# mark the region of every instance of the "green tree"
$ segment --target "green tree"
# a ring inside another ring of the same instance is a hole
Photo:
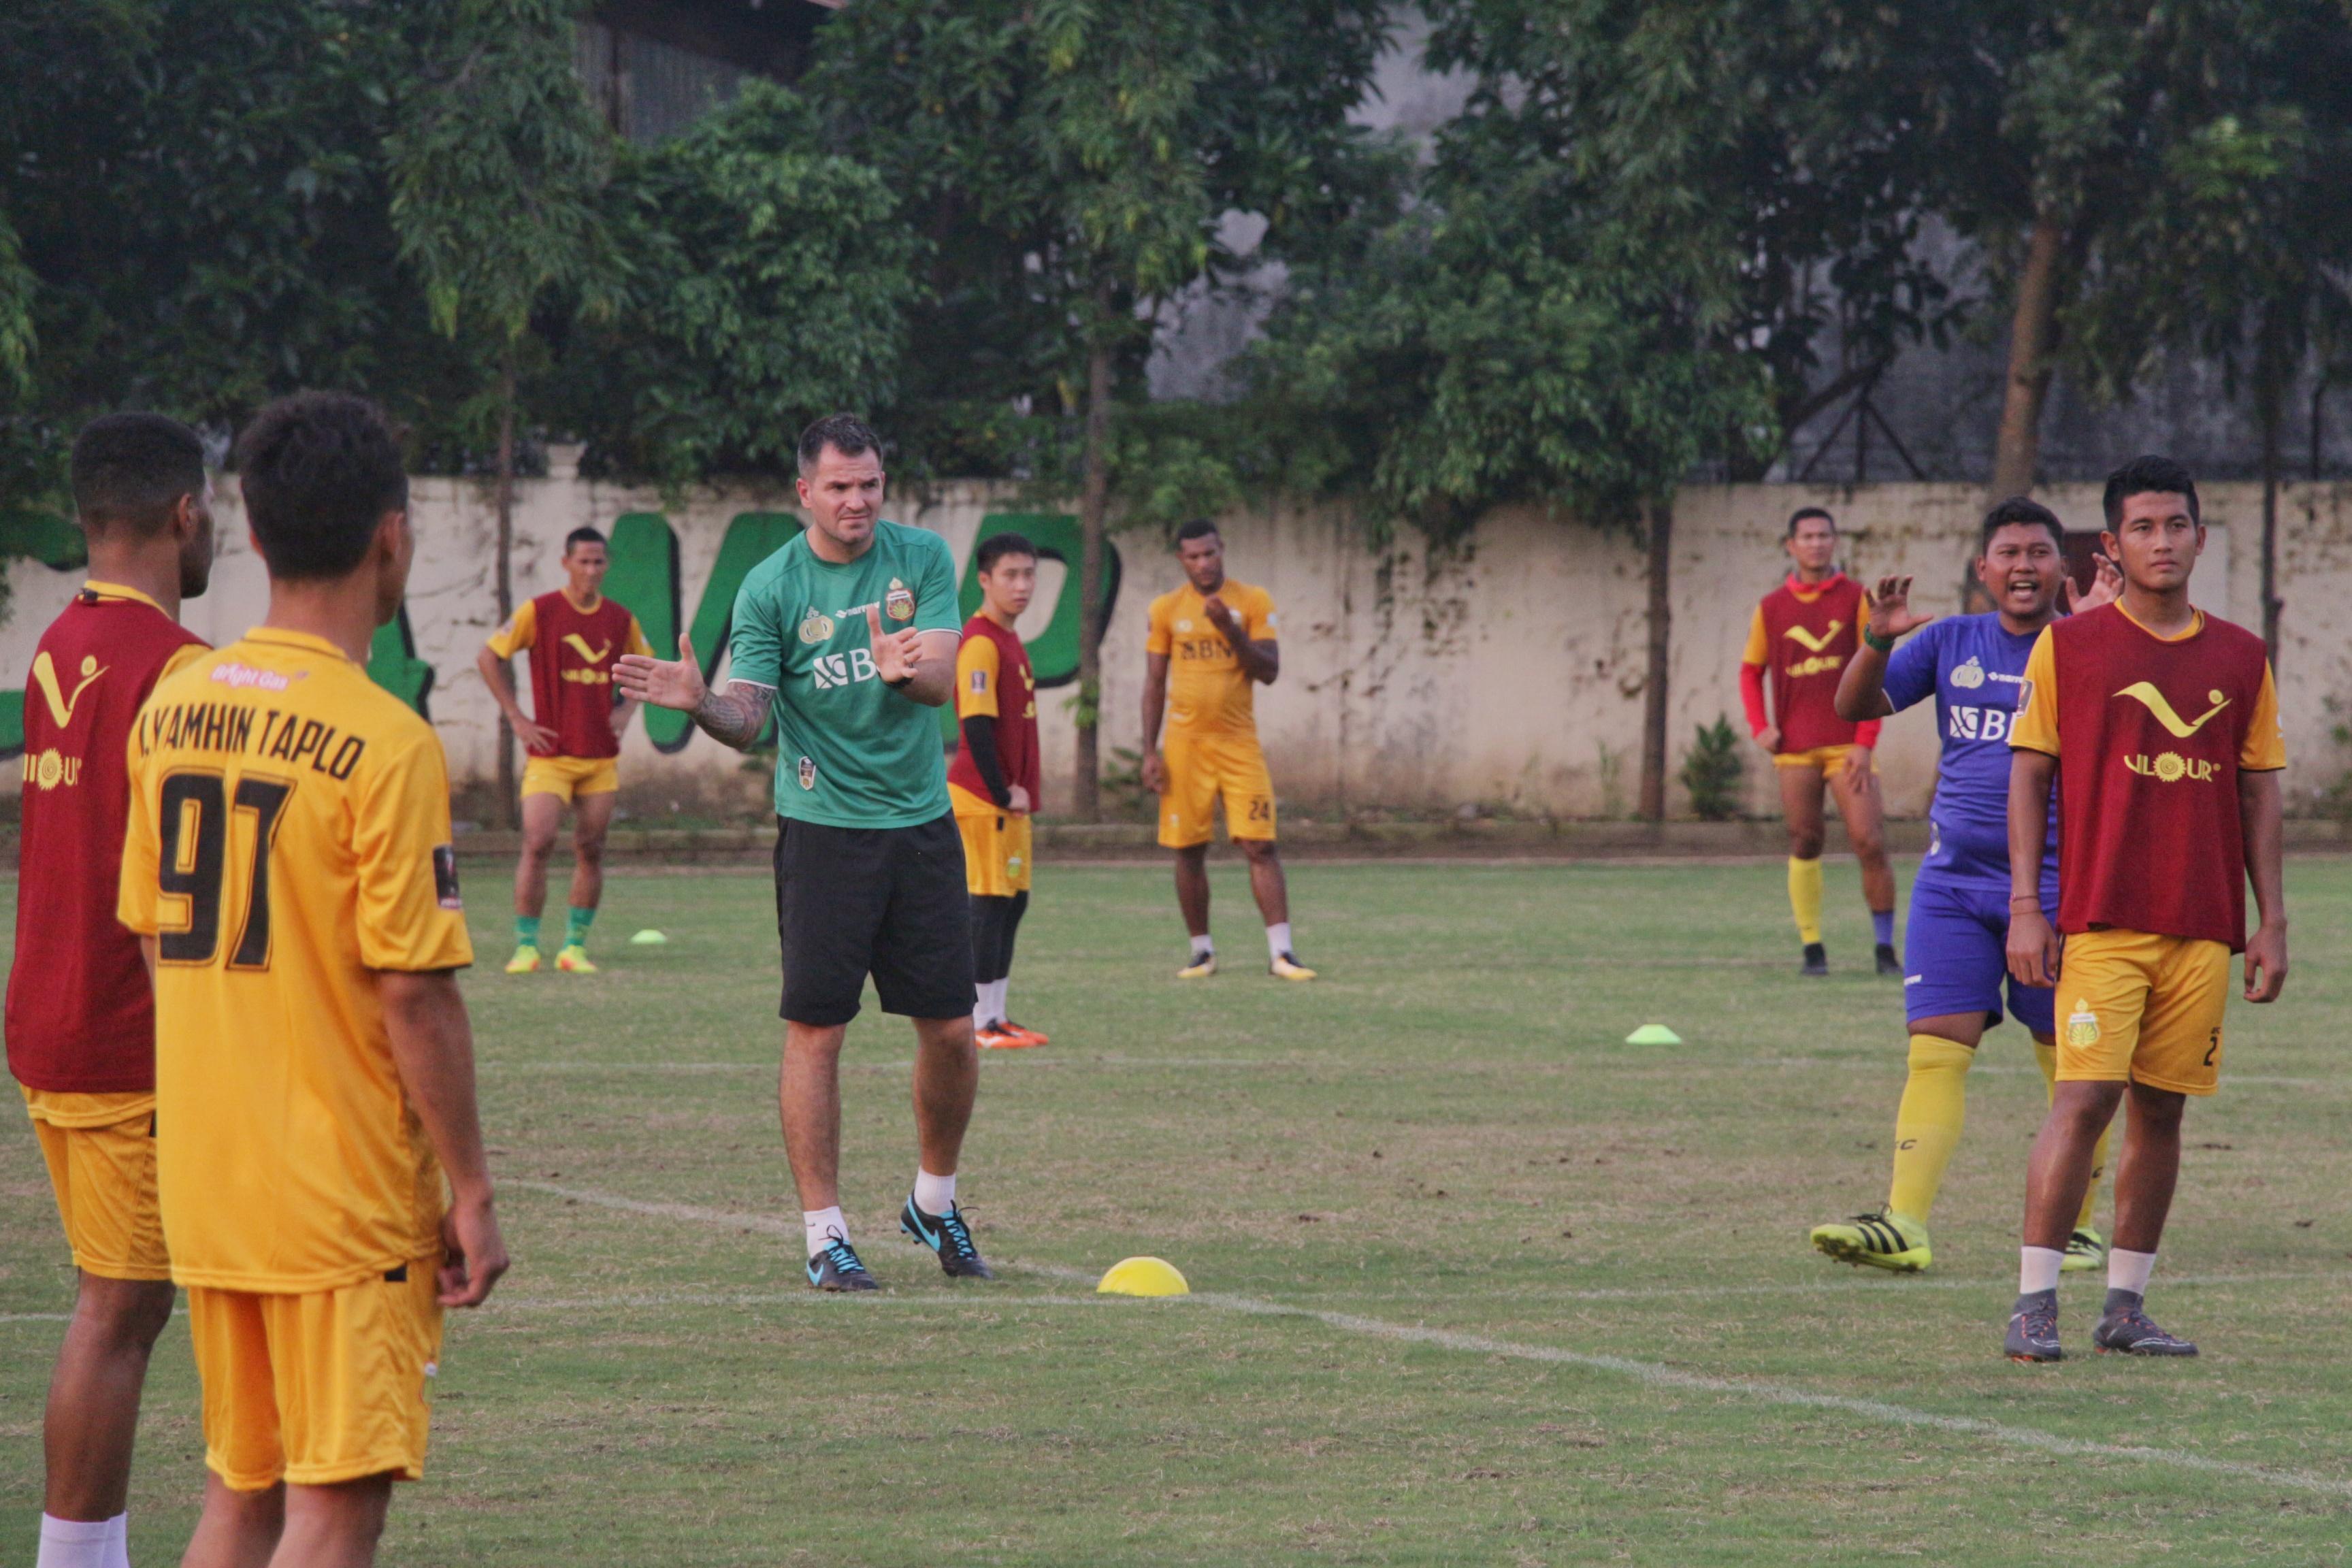
[[[490,371],[488,386],[472,402],[495,429],[496,597],[501,621],[512,613],[511,554],[520,360],[535,310],[560,294],[596,300],[610,270],[610,251],[600,204],[611,139],[589,105],[572,58],[572,0],[442,0],[418,84],[401,107],[399,123],[383,145],[393,187],[389,209],[401,256],[420,277],[434,325],[453,341],[468,323],[478,332]],[[499,795],[514,809],[512,735],[502,720],[499,750]]]
[[[908,315],[924,295],[922,241],[901,219],[895,193],[874,169],[824,149],[814,115],[798,94],[770,83],[750,82],[740,97],[683,135],[649,149],[623,148],[606,198],[610,231],[622,268],[621,303],[606,319],[581,323],[560,350],[542,398],[550,413],[589,441],[602,466],[680,482],[727,469],[789,468],[799,428],[833,409],[893,403],[908,353]]]
[[[1220,219],[1234,210],[1265,217],[1267,256],[1330,211],[1361,142],[1346,119],[1363,95],[1388,24],[1378,0],[1324,0],[1272,8],[1237,0],[1184,0],[1146,8],[1087,0],[983,0],[948,8],[913,0],[862,0],[827,26],[808,90],[828,108],[845,146],[882,170],[934,248],[929,318],[916,331],[936,359],[909,379],[910,428],[929,461],[1009,473],[1080,496],[1082,632],[1075,799],[1082,817],[1097,812],[1099,661],[1105,537],[1115,504],[1116,456],[1199,455],[1184,439],[1121,441],[1114,430],[1120,406],[1138,401],[1154,321],[1179,295],[1226,286],[1245,262],[1227,246]]]

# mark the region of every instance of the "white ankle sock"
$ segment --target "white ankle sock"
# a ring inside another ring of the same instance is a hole
[[[107,1568],[107,1549],[127,1515],[96,1522],[61,1520],[43,1513],[36,1568]]]
[[[996,1021],[1003,1022],[1009,1019],[1009,975],[992,983]]]
[[[2058,1286],[2064,1257],[2063,1250],[2024,1245],[2021,1249],[2020,1294],[2033,1294],[2055,1289]]]
[[[1291,928],[1288,921],[1268,925],[1265,929],[1271,958],[1279,958],[1292,952]]]
[[[1214,953],[1213,942],[1211,937],[1205,934],[1190,937],[1192,959],[1196,963]]]
[[[127,1549],[127,1512],[118,1515],[107,1521],[110,1532],[107,1542],[104,1568],[131,1568]]]
[[[2126,1290],[2144,1298],[2157,1257],[2154,1252],[2137,1252],[2111,1247],[2108,1256],[2108,1289]]]
[[[804,1238],[807,1257],[815,1258],[834,1238],[847,1239],[848,1233],[842,1209],[835,1205],[822,1210],[803,1212]]]
[[[913,1197],[916,1206],[925,1214],[944,1216],[954,1208],[956,1179],[955,1174],[937,1175],[919,1168],[913,1188]]]

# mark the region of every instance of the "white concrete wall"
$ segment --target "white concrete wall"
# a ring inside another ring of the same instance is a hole
[[[1294,807],[1452,806],[1472,802],[1567,816],[1623,813],[1635,796],[1646,658],[1642,553],[1635,540],[1521,511],[1497,512],[1458,548],[1435,552],[1412,533],[1376,552],[1337,510],[1288,510],[1224,519],[1230,573],[1268,588],[1283,613],[1284,674],[1258,700],[1259,721],[1282,797]],[[1956,611],[1982,497],[1959,485],[1881,485],[1853,489],[1786,486],[1695,487],[1678,499],[1674,569],[1673,750],[1676,765],[1696,725],[1739,711],[1736,668],[1752,605],[1780,576],[1781,521],[1800,502],[1821,502],[1840,515],[1850,572],[1913,572],[1926,606]],[[2281,680],[2293,798],[2305,799],[2344,775],[2352,754],[2334,735],[2351,676],[2352,486],[2296,486],[2283,504],[2281,592],[2287,604]],[[409,605],[418,654],[437,670],[431,709],[460,781],[492,776],[496,713],[472,664],[494,621],[488,492],[474,481],[426,479],[414,487],[420,550]],[[793,510],[786,491],[742,487],[691,495],[676,507],[646,489],[551,479],[521,484],[514,570],[518,599],[556,586],[562,534],[583,522],[607,528],[624,511],[663,511],[679,537],[684,612],[689,621],[728,521],[744,510]],[[1181,579],[1174,560],[1154,540],[1122,539],[1126,573],[1105,650],[1104,749],[1137,744],[1145,605]],[[686,804],[756,804],[764,788],[734,754],[698,736],[676,756],[658,756],[634,725],[624,747],[631,802],[641,814]],[[2203,496],[2212,538],[2195,581],[2197,600],[2217,615],[2258,626],[2260,489],[2229,483]],[[233,480],[220,487],[225,551],[211,595],[187,607],[191,627],[221,642],[260,617],[267,588],[244,534]],[[23,685],[37,636],[80,581],[24,560],[9,564],[15,609],[0,635],[0,688]],[[1026,510],[1005,488],[961,484],[899,500],[890,515],[941,533],[962,562],[989,511]],[[1892,806],[1901,815],[1924,809],[1935,762],[1932,720],[1916,711],[1890,721],[1881,754]],[[1068,687],[1043,693],[1048,810],[1066,803],[1072,740]],[[2044,497],[2073,527],[2097,526],[2096,489],[2060,486]],[[1063,574],[1049,563],[1032,618],[1042,627]],[[1751,753],[1752,804],[1770,810],[1769,768]]]

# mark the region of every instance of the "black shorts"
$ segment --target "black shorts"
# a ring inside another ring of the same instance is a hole
[[[921,1019],[967,1016],[975,1005],[969,902],[961,839],[950,813],[931,822],[899,828],[847,828],[781,818],[773,861],[783,975],[781,1016],[788,1021],[821,1026],[847,1024],[860,1010],[863,984],[870,972],[886,1012]]]

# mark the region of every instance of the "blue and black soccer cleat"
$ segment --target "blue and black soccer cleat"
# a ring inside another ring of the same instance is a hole
[[[812,1289],[831,1292],[852,1292],[878,1290],[878,1283],[865,1267],[845,1237],[835,1234],[823,1250],[807,1260],[807,1280]]]
[[[2161,1330],[2144,1311],[2143,1297],[2131,1291],[2110,1289],[2105,1300],[2104,1314],[2094,1332],[2094,1342],[2099,1352],[2159,1357],[2193,1357],[2199,1353],[2196,1345]]]
[[[2009,1322],[2004,1349],[2009,1360],[2036,1364],[2065,1359],[2058,1336],[2058,1297],[2055,1289],[2020,1295]]]
[[[910,1195],[903,1207],[900,1218],[901,1230],[918,1244],[929,1247],[938,1258],[944,1273],[951,1278],[993,1279],[993,1273],[978,1253],[960,1208],[952,1206],[946,1215],[930,1215],[920,1209]]]

